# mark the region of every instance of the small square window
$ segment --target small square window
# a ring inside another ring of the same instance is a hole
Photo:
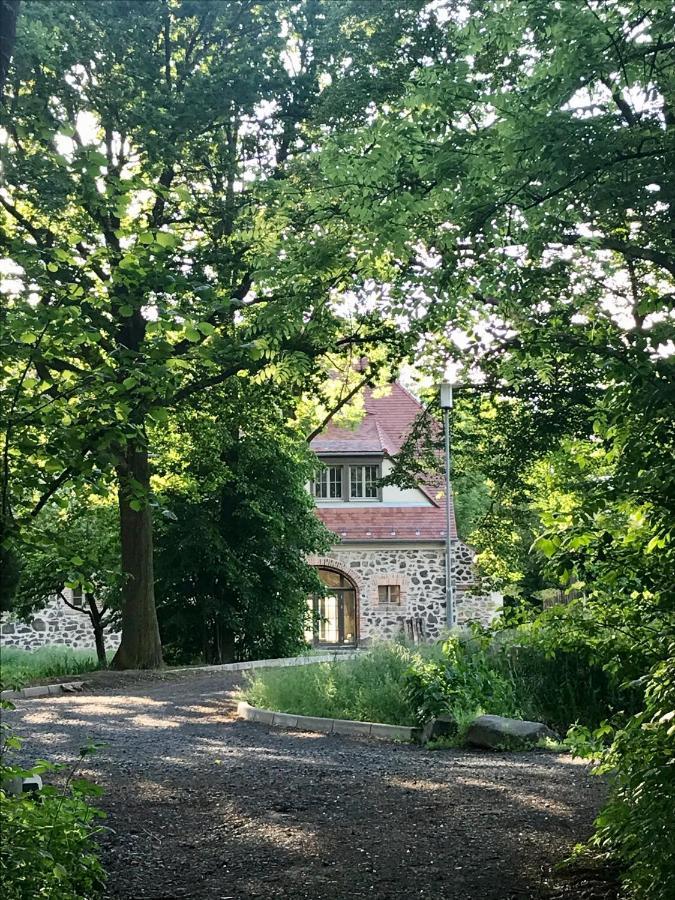
[[[401,590],[399,585],[378,585],[378,601],[380,605],[401,605]]]

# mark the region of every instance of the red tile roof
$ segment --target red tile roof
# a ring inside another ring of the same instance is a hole
[[[319,455],[350,453],[385,453],[393,455],[399,452],[415,419],[422,409],[418,401],[397,382],[375,392],[368,386],[364,392],[365,414],[355,428],[339,427],[332,423],[319,435],[310,444],[312,450]]]
[[[317,507],[317,514],[326,526],[340,537],[342,542],[399,541],[446,541],[446,525],[444,508],[434,506],[420,507],[387,507],[374,505],[370,507],[337,507],[325,506]],[[451,523],[451,536],[453,540],[457,538],[453,515]]]
[[[318,516],[330,530],[338,534],[343,541],[444,541],[446,529],[444,497],[437,494],[443,490],[442,478],[431,478],[418,485],[433,505],[412,506],[385,506],[380,504],[364,507],[353,504],[342,506],[323,505],[316,508]],[[397,382],[383,389],[366,388],[364,392],[365,413],[355,428],[344,428],[331,424],[311,442],[311,449],[320,456],[371,454],[392,456],[399,452],[415,420],[422,408],[418,401]],[[457,539],[453,508],[451,509],[451,538]]]

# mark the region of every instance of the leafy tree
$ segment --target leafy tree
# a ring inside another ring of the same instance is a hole
[[[87,617],[91,623],[99,665],[106,667],[105,630],[119,619],[122,578],[120,568],[119,531],[115,506],[109,499],[82,496],[71,491],[65,491],[68,506],[51,504],[45,509],[36,528],[23,530],[20,548],[19,581],[10,609],[17,615],[26,619],[56,597],[69,607]],[[65,592],[65,588],[74,588],[82,595],[82,606],[73,604]]]
[[[543,528],[536,542],[542,575],[584,590],[570,613],[560,615],[560,634],[582,627],[593,637],[608,666],[617,663],[612,648],[618,630],[627,634],[651,686],[644,717],[624,735],[619,724],[607,763],[621,770],[621,783],[601,821],[600,836],[628,865],[627,880],[637,897],[667,897],[673,868],[660,804],[641,803],[640,794],[651,783],[669,797],[673,775],[664,751],[670,736],[652,683],[657,671],[671,672],[675,614],[672,590],[675,477],[673,473],[673,300],[675,293],[675,84],[672,4],[660,1],[549,3],[542,0],[512,0],[490,5],[477,2],[448,2],[446,54],[413,73],[408,90],[387,114],[335,141],[323,160],[327,194],[339,187],[340,210],[355,224],[362,254],[394,254],[409,285],[408,300],[425,319],[430,339],[420,353],[433,373],[454,361],[475,372],[477,389],[497,415],[484,449],[496,457],[489,467],[498,479]],[[467,422],[467,435],[478,437],[479,425]],[[630,828],[630,811],[639,806],[639,820]],[[338,180],[333,164],[338,156],[342,162]]]
[[[159,619],[164,643],[174,658],[185,660],[201,658],[209,662],[288,655],[300,649],[308,615],[307,596],[322,589],[315,569],[306,563],[306,555],[327,550],[330,536],[315,514],[313,502],[306,486],[317,464],[286,414],[294,405],[280,394],[272,400],[264,387],[244,388],[220,388],[210,400],[187,412],[175,435],[189,435],[189,445],[175,455],[171,451],[175,436],[166,434],[157,463],[159,502],[164,514],[158,521],[156,583]]]
[[[393,355],[404,353],[407,339],[361,291],[394,264],[390,258],[357,255],[349,228],[332,209],[320,209],[312,192],[322,190],[315,157],[332,132],[366,121],[374,108],[399,95],[407,77],[439,39],[436,17],[420,14],[424,2],[247,2],[192,0],[25,2],[8,80],[1,159],[7,190],[0,193],[3,247],[9,260],[2,334],[3,381],[2,546],[69,484],[95,484],[115,473],[121,529],[122,639],[114,667],[153,667],[162,661],[154,598],[149,435],[176,408],[216,386],[242,379],[307,388],[324,354],[353,346],[364,352],[389,340]],[[339,298],[350,297],[350,314],[338,314]]]

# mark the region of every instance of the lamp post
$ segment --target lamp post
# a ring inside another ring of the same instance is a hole
[[[451,532],[451,513],[452,493],[451,470],[450,413],[453,407],[453,383],[445,381],[440,385],[440,406],[443,412],[445,445],[445,490],[446,512],[446,555],[445,559],[446,581],[446,613],[447,625],[452,628],[456,623],[455,596],[453,578],[453,544]]]

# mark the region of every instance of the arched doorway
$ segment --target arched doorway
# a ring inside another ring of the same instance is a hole
[[[356,646],[358,638],[357,597],[356,587],[348,577],[334,569],[319,567],[317,572],[326,589],[324,596],[314,596],[311,601],[315,620],[314,633],[314,643],[320,646]]]

